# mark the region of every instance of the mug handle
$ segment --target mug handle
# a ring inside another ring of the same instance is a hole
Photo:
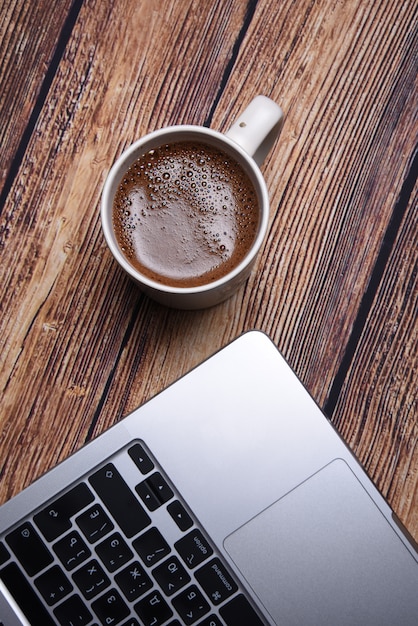
[[[268,97],[259,95],[252,100],[244,111],[235,121],[226,134],[226,136],[240,145],[255,161],[260,166],[280,134],[283,125],[284,115],[281,107]]]

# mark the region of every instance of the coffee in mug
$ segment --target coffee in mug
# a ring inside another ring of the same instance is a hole
[[[283,123],[283,113],[278,105],[265,96],[256,96],[225,134],[203,126],[181,125],[158,129],[136,141],[121,154],[110,170],[103,189],[101,207],[102,228],[107,244],[117,262],[148,296],[167,306],[184,309],[199,309],[215,305],[230,297],[248,278],[267,231],[269,216],[269,200],[266,185],[259,167],[279,134]]]
[[[233,157],[217,147],[194,141],[182,141],[162,145],[139,156],[124,174],[114,197],[112,218],[114,231],[121,250],[130,264],[142,274],[159,283],[176,287],[196,287],[222,278],[241,262],[251,248],[257,235],[260,217],[257,195],[254,185],[241,165]]]

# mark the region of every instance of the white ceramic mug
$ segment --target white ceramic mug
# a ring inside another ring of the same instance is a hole
[[[102,194],[101,211],[102,229],[109,248],[118,263],[149,297],[167,306],[183,309],[200,309],[215,305],[230,297],[242,284],[248,278],[267,231],[269,214],[269,198],[265,182],[259,167],[280,133],[283,122],[283,113],[280,107],[270,99],[264,96],[256,96],[226,134],[201,126],[183,125],[168,127],[152,132],[134,143],[119,157],[109,172]],[[182,141],[194,141],[216,147],[234,158],[242,167],[251,181],[257,194],[260,215],[258,231],[254,241],[246,255],[228,274],[217,280],[193,287],[176,287],[165,285],[150,279],[133,267],[120,249],[113,228],[112,212],[114,198],[121,180],[128,169],[140,156],[162,145]]]

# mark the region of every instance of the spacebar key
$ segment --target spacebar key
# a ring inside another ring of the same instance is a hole
[[[138,533],[151,523],[151,520],[138,500],[113,464],[110,462],[89,478],[90,483],[120,527],[127,537],[131,537]]]

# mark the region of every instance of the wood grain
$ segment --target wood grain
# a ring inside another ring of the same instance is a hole
[[[25,485],[248,328],[258,328],[268,332],[318,402],[332,411],[332,419],[411,531],[418,538],[418,479],[416,393],[417,384],[416,341],[416,199],[411,184],[416,135],[417,10],[414,2],[307,1],[287,3],[218,0],[203,6],[198,0],[143,0],[83,1],[5,202],[0,220],[1,280],[0,324],[1,502],[18,492]],[[246,285],[230,300],[207,311],[183,312],[164,308],[144,297],[116,266],[104,242],[99,223],[100,194],[108,168],[123,149],[146,131],[173,123],[198,123],[224,130],[257,93],[268,95],[280,103],[287,114],[283,134],[262,168],[272,197],[270,230],[255,270]],[[60,30],[31,26],[23,2],[18,1],[29,48],[36,46],[50,59]],[[4,97],[14,111],[20,106],[15,73]],[[27,73],[39,76],[41,64]],[[1,126],[8,116],[0,109]]]
[[[71,0],[62,0],[51,10],[50,2],[4,2],[0,4],[0,118],[1,122],[0,129],[0,194],[3,189],[15,158],[19,158],[18,149],[24,139],[25,133],[32,117],[36,115],[36,107],[46,76],[51,65],[60,35],[71,6]]]

